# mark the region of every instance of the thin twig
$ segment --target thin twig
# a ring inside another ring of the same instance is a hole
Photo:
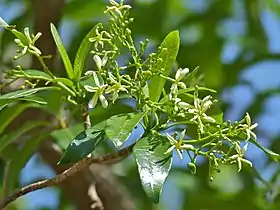
[[[64,172],[51,179],[42,180],[35,183],[33,183],[15,191],[13,194],[3,199],[0,204],[0,209],[2,209],[15,200],[20,197],[31,192],[48,187],[57,185],[62,182],[68,179],[68,178],[85,169],[91,164],[112,164],[118,162],[123,159],[130,155],[135,144],[133,144],[129,146],[118,151],[114,153],[112,153],[99,157],[88,157],[78,162],[68,169],[64,171]]]

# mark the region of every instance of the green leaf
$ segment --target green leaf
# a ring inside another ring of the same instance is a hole
[[[8,104],[12,103],[19,100],[21,101],[25,101],[34,102],[42,105],[46,105],[47,103],[43,98],[32,96],[26,96],[28,97],[18,98],[8,99],[4,100],[0,100],[0,107],[3,107],[3,108]],[[1,111],[2,108],[0,108]]]
[[[270,157],[273,161],[280,162],[280,155],[262,146],[259,142],[255,140],[251,140],[250,142],[251,142],[265,153],[266,153],[266,155]]]
[[[29,89],[19,90],[8,93],[0,96],[0,101],[2,100],[11,99],[20,98],[32,95],[40,91],[47,90],[55,89],[60,90],[60,88],[56,87],[38,87],[40,88]]]
[[[41,106],[37,104],[31,103],[20,103],[7,107],[0,112],[0,135],[8,125],[22,112],[28,108],[40,108]]]
[[[14,187],[14,186],[18,179],[21,171],[28,161],[36,151],[41,142],[50,134],[48,133],[40,133],[40,135],[29,139],[20,150],[15,150],[14,153],[16,155],[13,155],[9,163],[7,164],[9,164],[7,172],[7,177],[8,177],[6,185],[7,194],[10,194]]]
[[[64,64],[68,77],[68,78],[72,80],[74,77],[74,73],[71,62],[69,58],[65,48],[62,42],[57,30],[55,26],[51,23],[51,32],[55,42],[60,54]]]
[[[134,128],[140,121],[144,116],[146,112],[142,113],[136,113],[138,114],[133,113],[129,113],[121,114],[113,116],[106,121],[105,132],[107,137],[113,142],[116,147],[118,147],[122,146],[124,142],[128,139],[132,132]]]
[[[140,175],[141,183],[148,197],[152,199],[155,203],[159,203],[159,197],[161,193],[164,183],[168,175],[171,168],[172,162],[172,156],[164,154],[170,145],[165,137],[164,137],[151,134],[146,137],[139,140],[136,144],[133,149],[133,154],[137,164],[139,175]]]
[[[34,69],[28,69],[26,71],[25,69],[22,73],[22,74],[21,73],[20,71],[20,75],[27,75],[26,76],[29,78],[34,79],[38,79],[47,81],[51,81],[52,79],[52,77],[48,74],[43,71],[38,70]]]
[[[65,163],[73,163],[78,161],[84,158],[89,154],[94,151],[96,147],[100,141],[105,139],[105,133],[104,129],[105,125],[105,121],[95,125],[89,129],[86,130],[77,135],[74,139],[69,145],[66,150],[58,164]]]
[[[91,48],[92,44],[89,40],[89,38],[93,37],[95,34],[96,29],[102,25],[100,22],[99,24],[95,25],[86,36],[85,36],[80,45],[77,53],[75,58],[74,65],[74,77],[76,81],[79,81],[80,78],[84,69],[84,65],[87,57]]]
[[[57,83],[58,82],[65,84],[64,85],[69,87],[73,89],[75,88],[74,83],[70,80],[66,78],[57,78],[55,79]]]
[[[49,123],[45,121],[29,121],[22,125],[19,129],[12,132],[1,137],[0,140],[0,153],[11,143],[16,140],[22,135],[28,131],[36,127],[48,125]]]
[[[167,53],[162,53],[161,57],[163,61],[160,65],[156,64],[157,65],[153,68],[158,71],[164,68],[163,73],[164,77],[169,75],[172,68],[173,64],[176,59],[180,44],[179,32],[177,30],[170,32],[166,37],[160,46],[163,49],[167,49]],[[165,79],[160,77],[161,76],[155,76],[151,78],[150,82],[149,91],[150,99],[153,101],[158,102],[158,101],[160,97],[166,81]]]
[[[66,149],[69,144],[73,138],[74,139],[79,133],[81,133],[84,129],[83,123],[79,123],[79,124],[66,128],[57,130],[54,130],[50,135],[56,140],[58,144],[61,148]]]

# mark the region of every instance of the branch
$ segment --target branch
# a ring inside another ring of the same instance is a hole
[[[20,197],[31,192],[48,187],[57,185],[66,180],[70,177],[87,168],[91,164],[112,164],[118,162],[123,159],[130,155],[135,144],[133,144],[129,146],[114,153],[112,153],[99,157],[89,157],[85,158],[73,165],[73,166],[66,170],[62,173],[51,179],[48,179],[40,181],[33,183],[15,191],[12,195],[3,199],[0,204],[0,209],[2,209],[15,200]]]

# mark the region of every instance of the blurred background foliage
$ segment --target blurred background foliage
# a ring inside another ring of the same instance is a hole
[[[280,153],[280,44],[280,0],[126,0],[125,3],[132,5],[132,16],[136,19],[131,27],[136,42],[148,38],[150,42],[149,50],[153,50],[171,30],[180,29],[181,45],[176,65],[180,67],[187,67],[192,70],[199,66],[199,74],[203,75],[203,80],[206,86],[215,89],[219,92],[220,105],[225,113],[225,119],[235,120],[240,119],[248,110],[253,120],[259,123],[257,134],[261,143],[276,152]],[[280,166],[270,160],[260,151],[250,145],[247,157],[253,162],[256,172],[246,167],[238,174],[235,166],[225,166],[221,169],[221,173],[216,175],[213,182],[209,182],[207,162],[202,159],[196,175],[191,175],[187,168],[187,162],[181,162],[176,157],[172,172],[163,190],[160,205],[155,205],[147,199],[141,187],[133,159],[128,159],[112,167],[121,182],[126,188],[138,210],[160,209],[175,210],[225,210],[249,210],[280,209]],[[69,0],[65,4],[59,30],[72,60],[83,37],[98,21],[105,22],[107,17],[103,13],[107,2],[103,0]],[[33,193],[12,204],[8,209],[72,209],[70,203],[58,189],[52,188]],[[27,26],[32,27],[34,23],[34,14],[31,1],[25,0],[0,0],[0,14],[9,24],[14,25],[21,30]],[[13,42],[14,37],[11,33],[1,30],[0,37],[0,64],[1,70],[8,69],[14,66],[19,62],[26,67],[30,66],[32,60],[28,57],[15,62],[11,59],[14,54],[15,46]],[[23,185],[38,179],[53,176],[53,172],[35,155],[28,163],[21,173],[18,184]],[[116,113],[131,111],[130,105],[121,101],[107,111],[99,107],[92,114],[96,123]],[[74,125],[64,130],[55,132],[53,136],[62,147],[66,147],[72,137],[82,129],[82,125]],[[92,69],[93,61],[89,58],[88,67]],[[3,160],[0,166],[3,175]],[[53,95],[52,100],[58,100]]]

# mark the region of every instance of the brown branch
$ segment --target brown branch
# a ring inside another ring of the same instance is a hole
[[[121,160],[127,157],[132,152],[132,148],[133,148],[135,144],[133,144],[129,146],[114,153],[112,153],[99,157],[89,157],[85,158],[78,162],[68,169],[62,173],[53,178],[40,181],[33,183],[15,191],[12,195],[3,199],[0,204],[0,209],[2,209],[8,205],[10,203],[20,197],[31,192],[48,187],[52,186],[57,185],[66,180],[70,177],[87,168],[91,164],[112,164]]]

